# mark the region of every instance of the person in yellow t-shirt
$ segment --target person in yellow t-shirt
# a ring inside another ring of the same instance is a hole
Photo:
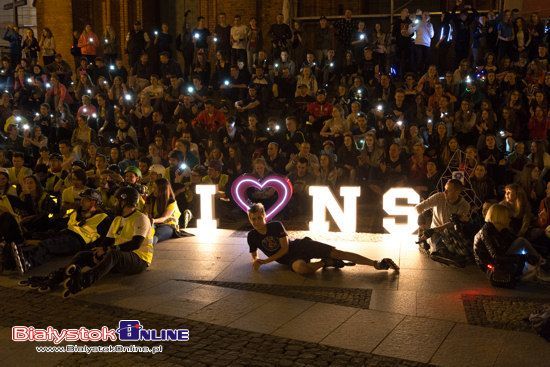
[[[164,241],[173,237],[175,233],[179,228],[179,220],[181,213],[176,202],[175,195],[169,182],[166,178],[158,178],[154,183],[152,195],[148,197],[144,212],[152,219],[155,228],[154,244]]]
[[[113,220],[102,246],[96,247],[90,250],[77,253],[65,270],[68,277],[64,283],[65,290],[62,296],[66,297],[77,293],[91,285],[113,270],[128,275],[141,273],[151,264],[153,257],[153,245],[154,229],[148,217],[137,209],[139,194],[135,188],[127,186],[118,189],[115,195],[117,203],[116,207],[118,216]],[[86,271],[81,271],[85,267],[91,267]]]

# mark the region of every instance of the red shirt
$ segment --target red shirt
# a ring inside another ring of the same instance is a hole
[[[320,102],[315,101],[308,104],[307,108],[307,112],[315,118],[315,120],[316,120],[322,117],[328,117],[332,116],[332,111],[333,107],[331,103],[326,102],[322,104],[318,103]]]
[[[531,117],[528,124],[528,128],[530,133],[531,140],[547,140],[547,131],[550,125],[546,118],[541,121],[537,120],[535,117]]]
[[[206,130],[209,132],[214,133],[221,127],[225,125],[226,121],[225,115],[219,110],[215,109],[211,116],[206,110],[199,113],[195,120],[193,122],[193,127],[197,126]]]

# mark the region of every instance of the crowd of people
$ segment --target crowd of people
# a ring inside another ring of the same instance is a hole
[[[88,284],[118,265],[120,271],[139,272],[152,260],[152,244],[178,235],[198,211],[195,184],[217,184],[216,209],[219,218],[231,218],[237,209],[230,194],[231,181],[246,172],[261,180],[270,174],[287,175],[293,186],[293,197],[282,215],[286,219],[309,214],[309,185],[323,185],[335,189],[342,185],[361,185],[363,200],[376,201],[389,187],[411,186],[426,200],[417,208],[421,213],[431,208],[434,216],[421,225],[434,259],[447,257],[435,233],[443,226],[476,218],[485,231],[503,230],[501,225],[487,229],[491,221],[479,203],[490,213],[501,213],[489,205],[499,203],[509,211],[509,232],[531,247],[530,265],[543,266],[549,249],[545,230],[550,223],[550,199],[548,146],[550,82],[547,27],[535,13],[527,20],[517,11],[481,13],[457,0],[455,8],[442,14],[439,27],[432,25],[429,12],[403,9],[390,30],[357,18],[347,9],[343,17],[330,22],[324,15],[312,29],[316,42],[308,49],[300,22],[285,23],[280,13],[264,37],[255,17],[246,21],[236,14],[231,26],[222,12],[214,29],[208,29],[203,16],[176,36],[164,22],[158,29],[144,30],[138,21],[123,41],[109,25],[100,38],[88,24],[82,32],[73,32],[74,68],[56,49],[53,33],[45,27],[39,42],[29,28],[21,36],[16,26],[7,27],[3,38],[10,42],[10,56],[2,58],[0,72],[0,119],[3,125],[0,146],[0,213],[22,230],[4,250],[16,255],[12,264],[23,272],[46,261],[50,254],[73,254],[99,244],[99,250],[84,255],[85,262],[100,267]],[[269,206],[277,199],[274,189],[250,190],[249,201]],[[445,185],[445,192],[433,197],[448,166],[463,174]],[[485,272],[497,253],[490,248],[475,255]],[[113,244],[137,255],[131,260],[107,255]],[[38,248],[21,244],[30,238],[38,238]],[[52,228],[59,230],[54,237],[44,238],[44,232]],[[468,201],[459,194],[463,189],[473,192]],[[478,236],[478,249],[486,236]]]

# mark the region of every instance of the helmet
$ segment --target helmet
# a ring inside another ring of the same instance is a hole
[[[102,203],[102,196],[97,190],[89,188],[81,192],[79,196],[81,197],[79,198],[85,198],[96,201],[96,205],[101,205]]]
[[[118,189],[115,193],[115,197],[119,202],[123,206],[129,206],[136,207],[138,203],[140,194],[138,192],[134,187],[130,186],[125,186]]]
[[[124,173],[126,173],[130,172],[134,173],[137,177],[142,178],[142,174],[140,169],[137,167],[133,166],[129,166],[125,169]]]
[[[86,163],[80,160],[76,160],[72,162],[71,166],[74,167],[78,167],[84,170],[86,169]]]
[[[149,172],[153,172],[162,177],[164,176],[166,171],[165,167],[159,164],[154,164],[149,167]]]

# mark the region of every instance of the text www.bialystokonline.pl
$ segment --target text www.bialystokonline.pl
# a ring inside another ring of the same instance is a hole
[[[153,346],[121,345],[95,346],[81,345],[68,345],[64,346],[36,346],[36,352],[41,353],[84,353],[88,354],[95,353],[144,353],[153,354],[162,353],[163,349],[163,345]]]

